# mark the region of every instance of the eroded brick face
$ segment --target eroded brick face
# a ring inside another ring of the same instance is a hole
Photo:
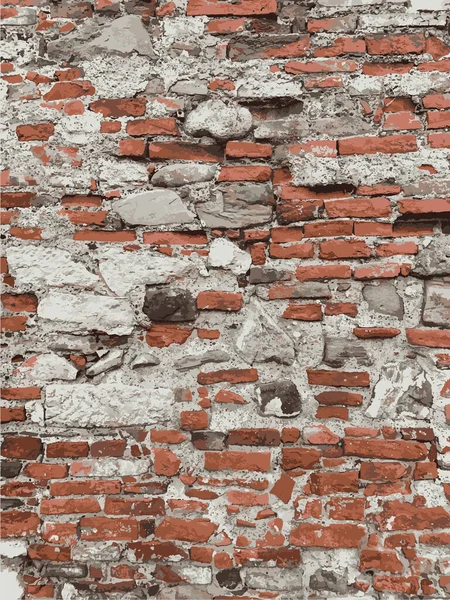
[[[1,229],[2,324],[1,455],[2,494],[0,591],[6,600],[32,599],[287,600],[450,598],[450,79],[450,0],[9,0],[2,6],[2,110],[4,114]]]

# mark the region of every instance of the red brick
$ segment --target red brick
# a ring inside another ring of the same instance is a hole
[[[221,168],[218,179],[218,182],[250,181],[263,182],[271,180],[272,169],[268,166],[261,165],[241,166],[233,165],[235,166],[225,166]]]
[[[68,466],[61,464],[35,463],[28,463],[24,469],[23,474],[31,478],[40,479],[61,479],[67,477],[68,473]]]
[[[351,217],[367,218],[374,217],[388,217],[391,213],[391,208],[390,201],[386,198],[378,197],[380,198],[351,198],[343,200],[325,200],[325,208],[330,218]]]
[[[80,441],[78,442],[55,442],[47,444],[46,451],[46,456],[49,458],[78,458],[87,457],[89,453],[89,446],[88,442]]]
[[[318,449],[298,447],[286,447],[282,449],[282,456],[281,467],[285,470],[291,470],[299,468],[306,469],[312,469],[319,466],[321,457],[321,453]]]
[[[269,158],[272,154],[272,145],[249,142],[229,141],[226,145],[226,155],[235,158]]]
[[[373,581],[374,590],[379,591],[394,592],[416,596],[419,590],[419,579],[417,576],[405,577],[385,576],[381,575],[375,575]]]
[[[185,343],[194,330],[192,328],[173,324],[162,324],[154,323],[146,334],[146,341],[149,346],[160,348],[166,347],[172,344],[177,344],[181,345]]]
[[[225,15],[244,16],[277,14],[277,4],[276,0],[239,0],[234,3],[224,2],[220,0],[189,0],[186,14],[189,16],[221,16]]]
[[[293,530],[290,536],[290,543],[297,546],[308,547],[335,548],[355,548],[359,547],[366,532],[365,528],[358,525],[344,524],[333,524],[328,526],[324,526],[307,523],[303,523],[296,526]]]
[[[28,125],[23,125],[17,126],[16,131],[17,137],[19,142],[36,141],[47,141],[54,133],[55,126],[51,123],[42,123],[38,124]]]
[[[326,222],[322,221],[315,223],[305,223],[304,228],[304,233],[305,237],[326,237],[349,236],[353,235],[353,221],[334,221]]]
[[[324,472],[311,474],[309,480],[311,492],[312,494],[321,495],[327,495],[346,492],[358,492],[358,471],[349,471],[347,472]]]
[[[343,279],[351,278],[351,268],[347,265],[312,265],[307,267],[297,267],[296,272],[296,278],[302,281],[313,280]]]
[[[33,512],[27,511],[12,510],[3,512],[0,527],[1,537],[20,537],[36,535],[40,522],[39,516]]]
[[[47,499],[45,498],[41,500],[40,507],[41,514],[51,515],[96,513],[102,511],[98,502],[95,498],[87,498],[82,498],[58,499],[60,498]]]
[[[258,380],[258,373],[256,369],[230,369],[226,370],[222,370],[209,372],[200,372],[197,377],[198,383],[202,385],[209,385],[223,382],[234,383],[250,383]]]
[[[250,429],[237,429],[228,431],[227,445],[238,445],[261,446],[278,446],[280,443],[280,434],[278,430],[274,429]]]
[[[356,317],[358,314],[358,308],[357,304],[352,303],[332,302],[327,302],[325,306],[325,315],[330,316],[334,316],[338,315],[343,314],[350,317]]]
[[[427,124],[429,128],[433,129],[450,127],[450,110],[445,111],[431,111],[427,112]]]
[[[385,571],[395,574],[403,572],[403,564],[400,560],[395,552],[383,551],[365,548],[361,550],[360,557],[360,565],[359,567],[361,572],[370,570]]]
[[[136,498],[130,499],[118,497],[107,497],[105,500],[104,510],[105,514],[112,515],[153,516],[160,516],[165,514],[165,503],[163,498]]]
[[[427,329],[407,329],[406,332],[407,339],[410,344],[420,346],[434,348],[450,348],[450,331]]]
[[[395,328],[381,327],[371,327],[373,328],[366,327],[364,328],[361,327],[353,329],[353,334],[357,337],[362,339],[385,338],[391,338],[400,335],[401,331]]]
[[[155,531],[155,536],[162,539],[169,540],[178,540],[182,541],[203,543],[207,542],[216,530],[218,526],[207,519],[195,519],[191,520],[185,519],[180,519],[172,517],[166,517],[157,527]]]
[[[280,259],[301,258],[312,258],[314,254],[314,247],[312,243],[292,244],[287,246],[280,244],[272,243],[269,247],[269,253],[272,258]]]
[[[36,194],[32,192],[6,192],[2,191],[2,209],[17,208],[28,208],[31,206],[31,202],[36,196]]]
[[[416,214],[439,213],[446,213],[450,212],[450,198],[443,198],[439,199],[434,199],[430,200],[426,199],[418,199],[398,200],[399,213],[403,214]]]
[[[183,142],[152,142],[149,147],[149,155],[151,159],[170,160],[189,160],[203,162],[209,162],[218,163],[223,162],[224,156],[224,152],[220,146],[212,145],[205,145]]]
[[[135,518],[113,518],[96,516],[94,517],[83,517],[80,521],[81,540],[88,540],[92,541],[99,540],[121,540],[125,541],[138,539],[138,524]]]
[[[89,81],[69,81],[65,82],[61,82],[55,83],[49,91],[42,97],[46,101],[51,101],[69,99],[77,98],[85,96],[91,96],[95,94],[95,89]]]
[[[300,305],[291,303],[286,309],[282,315],[282,318],[287,319],[297,320],[304,321],[320,321],[323,319],[322,312],[322,306],[319,304],[310,304]]]
[[[365,499],[359,498],[336,497],[331,499],[327,504],[330,519],[336,520],[355,521],[364,521],[365,515]]]
[[[0,393],[0,398],[8,400],[14,400],[18,401],[23,400],[33,400],[40,399],[41,395],[41,388],[33,386],[32,387],[10,388],[1,388]]]
[[[180,135],[175,118],[162,118],[158,119],[143,119],[127,122],[126,133],[131,136],[152,136],[157,135],[178,136]],[[158,147],[158,142],[150,145],[150,157],[154,157],[151,152],[156,152],[155,147]]]
[[[370,378],[368,373],[364,372],[343,372],[327,370],[319,370],[307,369],[308,381],[309,385],[321,385],[339,387],[369,387],[370,383]]]
[[[425,459],[428,453],[426,446],[423,443],[410,441],[390,440],[365,440],[346,438],[344,440],[344,454],[351,456],[358,456],[362,458],[373,458],[403,460],[421,460]]]
[[[154,458],[154,470],[157,475],[170,476],[174,476],[178,472],[181,465],[181,461],[176,454],[169,450],[165,449],[157,448],[153,448]]]
[[[371,251],[365,241],[353,239],[351,240],[331,240],[323,242],[319,245],[319,257],[325,260],[338,260],[346,258],[365,258],[370,257]]]
[[[12,407],[11,408],[3,407],[0,408],[0,422],[5,423],[17,421],[26,421],[26,412],[24,407]]]
[[[367,48],[367,52],[372,55],[401,55],[413,53],[419,54],[425,51],[425,38],[423,33],[413,33],[411,34],[389,34],[391,35],[379,34],[366,37]]]
[[[121,487],[120,481],[108,480],[98,480],[93,479],[89,480],[58,482],[51,483],[50,492],[52,496],[86,495],[87,494],[93,495],[112,494],[116,494],[120,493]]]
[[[117,118],[127,116],[134,117],[141,116],[145,114],[147,99],[143,97],[139,97],[135,98],[103,99],[94,101],[89,104],[89,109],[96,113],[101,113],[104,118]]]
[[[1,454],[8,458],[12,458],[30,460],[36,459],[42,454],[43,448],[40,438],[12,436],[5,438],[1,446]]]
[[[213,35],[216,34],[226,34],[239,33],[245,30],[245,19],[218,19],[211,21],[207,24],[207,32]],[[215,89],[215,87],[211,87],[210,83],[210,89]]]
[[[180,414],[181,429],[189,431],[194,431],[206,429],[208,428],[209,422],[208,413],[205,411],[182,411]]]
[[[243,299],[242,294],[222,291],[205,291],[199,293],[197,297],[197,307],[201,310],[239,311],[243,305]]]
[[[270,452],[248,452],[227,451],[223,452],[205,452],[205,468],[210,471],[222,470],[267,472],[270,468],[271,456]]]
[[[404,134],[406,135],[395,135],[384,137],[359,137],[344,139],[338,141],[338,150],[340,155],[357,155],[383,153],[404,153],[418,151],[416,138],[412,135]]]

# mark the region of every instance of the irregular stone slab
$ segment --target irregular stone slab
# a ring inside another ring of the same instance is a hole
[[[433,402],[433,395],[431,383],[426,372],[417,362],[404,360],[406,361],[391,362],[384,365],[381,371],[379,379],[374,388],[371,399],[371,403],[365,414],[370,417],[375,418],[387,417],[392,418],[404,412],[411,416],[422,419],[428,417],[429,409]]]
[[[93,336],[79,336],[68,334],[63,335],[61,334],[53,334],[46,337],[46,342],[50,350],[61,351],[79,352],[85,354],[93,354],[102,344]]]
[[[179,370],[186,370],[194,368],[210,362],[216,363],[227,362],[230,358],[229,354],[224,351],[220,350],[212,350],[199,355],[189,355],[182,358],[174,363],[174,366]]]
[[[82,545],[78,544],[72,547],[72,560],[83,562],[115,562],[120,559],[121,551],[120,547],[116,544],[111,542],[99,542],[97,543],[86,543]]]
[[[397,317],[399,320],[403,319],[404,313],[403,301],[393,284],[387,282],[376,285],[365,285],[362,291],[364,298],[368,304],[370,310],[378,313]]]
[[[256,391],[256,397],[262,413],[265,416],[273,416],[285,418],[294,417],[300,414],[302,407],[302,400],[300,395],[296,386],[292,381],[284,379],[257,386]]]
[[[141,353],[135,357],[131,363],[131,368],[134,369],[145,366],[154,366],[160,364],[161,360],[153,354],[148,352],[144,353]]]
[[[174,398],[172,390],[164,388],[147,389],[135,386],[116,384],[93,385],[83,384],[81,385],[48,385],[45,403],[45,420],[47,424],[80,427],[110,427],[140,425],[161,423],[169,420]]]
[[[211,243],[208,258],[208,264],[213,267],[228,269],[229,270],[236,275],[246,273],[249,269],[252,262],[250,254],[240,249],[237,245],[226,239],[222,238],[217,238]]]
[[[30,286],[35,287],[44,286],[59,287],[67,285],[84,288],[91,288],[97,283],[99,278],[87,270],[81,262],[76,262],[69,252],[56,248],[49,248],[41,246],[22,246],[7,248],[6,253],[10,273],[15,278],[17,287],[24,286]]]
[[[110,25],[101,27],[101,35],[87,44],[85,49],[80,48],[81,54],[88,58],[95,52],[117,54],[126,56],[134,52],[143,56],[155,57],[149,33],[145,28],[140,17],[136,15],[126,15],[112,21]]]
[[[144,225],[151,226],[158,225],[191,223],[195,218],[195,214],[189,211],[177,193],[169,190],[152,190],[130,196],[130,197],[119,200],[113,204],[113,210],[118,213],[122,220],[130,225]]]
[[[190,135],[197,137],[204,135],[210,135],[215,138],[221,140],[235,139],[243,137],[249,132],[252,126],[252,116],[249,109],[231,104],[227,105],[223,100],[213,99],[199,104],[187,117],[185,123],[185,131]]]
[[[18,372],[24,375],[28,375],[32,377],[34,381],[38,382],[49,381],[56,379],[71,381],[76,379],[78,371],[70,361],[54,353],[47,353],[32,357],[26,361],[19,367]]]
[[[437,281],[428,281],[425,285],[425,297],[422,320],[425,325],[447,328],[450,328],[450,284]]]
[[[348,570],[346,569],[341,573],[337,573],[334,571],[326,569],[317,569],[311,576],[309,582],[309,587],[314,590],[319,591],[328,591],[343,594],[350,591],[347,584],[348,578]]]
[[[249,304],[246,315],[246,318],[239,331],[235,344],[237,350],[245,361],[251,365],[257,362],[268,362],[272,361],[277,363],[291,365],[295,359],[295,350],[293,341],[277,324],[267,313],[258,301],[254,300]]]
[[[142,310],[151,321],[166,321],[173,322],[192,321],[196,319],[198,312],[196,305],[196,301],[189,290],[184,290],[175,288],[169,289],[149,289],[146,291],[143,308]]]
[[[368,365],[373,364],[365,346],[351,339],[336,338],[328,337],[325,340],[324,364],[334,367],[341,367],[350,359],[355,358],[358,365]]]
[[[228,589],[233,590],[242,585],[242,581],[240,571],[240,569],[236,568],[230,568],[226,569],[222,569],[216,573],[216,578],[218,583],[220,587],[224,587]]]
[[[119,295],[123,295],[140,286],[161,284],[168,283],[180,277],[193,274],[196,270],[193,264],[187,259],[168,257],[155,252],[144,251],[140,252],[125,252],[118,248],[109,248],[101,251],[99,263],[99,271],[105,282],[112,292]]]
[[[122,363],[124,354],[123,350],[111,350],[103,357],[93,365],[86,370],[86,375],[89,377],[93,377],[99,374],[104,373],[114,368],[119,367]]]
[[[123,335],[128,335],[132,333],[134,322],[134,312],[126,299],[85,293],[81,293],[77,295],[52,290],[39,302],[37,314],[39,318],[47,320],[52,324],[57,331],[75,333],[88,333],[92,331],[101,331],[108,334]]]
[[[411,273],[419,277],[442,276],[450,275],[450,245],[445,237],[440,239],[434,240],[426,247],[420,249],[412,269]]]
[[[298,569],[288,569],[280,567],[252,567],[245,569],[245,582],[248,587],[254,589],[260,589],[278,591],[300,591],[303,589],[302,580],[302,572]]]
[[[277,281],[282,281],[291,279],[292,274],[287,271],[268,267],[256,267],[250,267],[249,278],[249,284],[262,284],[271,283]]]
[[[196,163],[188,164],[168,165],[158,170],[153,176],[151,181],[154,186],[169,187],[177,187],[185,185],[206,182],[212,180],[216,174],[217,168],[215,165],[211,165]]]
[[[212,195],[209,202],[197,205],[197,214],[207,227],[230,228],[238,228],[265,223],[271,220],[273,208],[273,195],[269,185],[261,184],[234,184],[218,188]]]
[[[245,37],[237,38],[229,43],[228,48],[229,58],[234,61],[244,61],[260,59],[269,59],[275,56],[279,58],[288,58],[306,55],[306,51],[309,46],[309,35],[288,34],[283,36],[275,36],[273,35],[268,38],[264,37],[253,39]]]

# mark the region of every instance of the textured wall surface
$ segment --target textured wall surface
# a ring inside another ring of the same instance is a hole
[[[2,7],[2,175],[3,383],[1,395],[3,500],[0,592],[3,598],[214,600],[253,600],[450,598],[450,68],[450,0],[93,0],[87,1],[11,0]]]

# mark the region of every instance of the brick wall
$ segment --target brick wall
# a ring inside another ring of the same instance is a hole
[[[93,0],[89,1],[11,0],[2,7],[2,220],[3,385],[1,393],[3,502],[1,555],[5,564],[0,582],[6,600],[41,598],[62,599],[257,600],[450,598],[450,243],[450,49],[448,0]]]

